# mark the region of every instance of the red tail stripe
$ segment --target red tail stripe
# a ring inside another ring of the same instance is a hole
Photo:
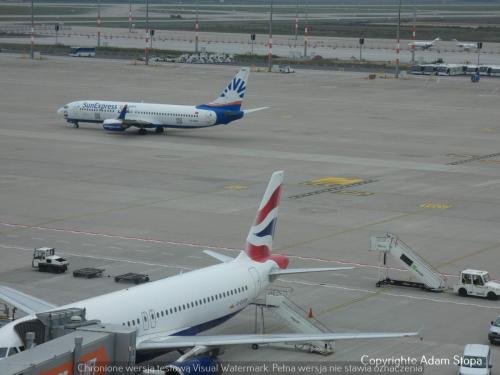
[[[257,216],[255,225],[257,225],[261,223],[267,216],[271,210],[277,207],[280,199],[281,187],[281,185],[279,185],[270,198],[264,207],[259,211]]]

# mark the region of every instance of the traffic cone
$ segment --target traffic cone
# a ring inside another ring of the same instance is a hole
[[[314,316],[312,308],[310,308],[308,314],[308,318],[314,318]]]

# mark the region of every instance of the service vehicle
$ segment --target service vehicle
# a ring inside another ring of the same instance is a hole
[[[476,344],[467,344],[464,349],[463,356],[459,357],[459,362],[458,364],[459,368],[458,375],[491,375],[491,369],[492,369],[490,348],[488,345]]]
[[[59,256],[55,254],[55,249],[47,247],[41,247],[39,248],[35,248],[33,255],[32,264],[32,268],[37,268],[41,272],[64,273],[68,268],[69,263],[66,259]]]
[[[491,321],[490,327],[488,335],[489,342],[492,344],[495,344],[500,341],[500,316],[499,316],[493,321]]]
[[[96,48],[92,47],[71,47],[70,51],[69,56],[74,57],[95,57],[96,55]]]
[[[488,272],[486,271],[470,269],[462,271],[458,282],[454,286],[454,292],[459,294],[460,296],[465,297],[470,295],[473,296],[485,297],[491,300],[497,300],[500,295],[500,283],[491,280]]]

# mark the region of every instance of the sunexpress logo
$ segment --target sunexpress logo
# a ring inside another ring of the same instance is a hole
[[[89,103],[84,101],[83,105],[83,109],[88,110],[108,111],[114,111],[119,107],[115,104],[102,104],[98,102]]]
[[[237,93],[240,98],[243,99],[245,92],[246,88],[245,81],[242,79],[238,78],[234,78],[229,84],[221,95],[222,97],[226,97],[227,94],[232,91]]]

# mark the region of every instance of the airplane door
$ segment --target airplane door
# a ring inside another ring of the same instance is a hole
[[[156,318],[155,313],[153,309],[150,309],[149,312],[149,316],[151,320],[150,321],[150,327],[153,328],[151,329],[156,328]]]
[[[261,281],[259,275],[257,271],[254,267],[252,267],[248,269],[254,283],[255,294],[257,295],[260,291],[261,287]]]
[[[141,314],[143,323],[143,328],[144,330],[148,330],[149,328],[148,316],[146,312],[142,312]]]

